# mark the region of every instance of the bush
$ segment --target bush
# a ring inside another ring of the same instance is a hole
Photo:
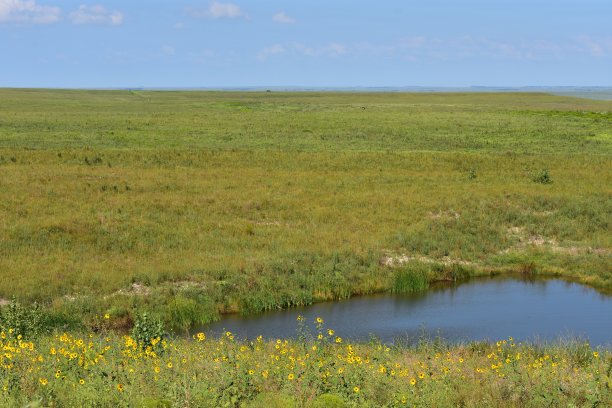
[[[473,180],[477,178],[477,173],[475,168],[471,168],[468,173],[468,179]]]
[[[548,184],[552,183],[552,180],[549,173],[547,169],[544,169],[539,172],[533,176],[532,180],[537,183],[544,184]]]
[[[150,346],[154,349],[157,342],[157,340],[163,337],[165,333],[163,327],[163,323],[158,319],[154,319],[148,316],[149,315],[145,312],[137,316],[132,331],[132,336],[139,344],[143,348]]]
[[[0,311],[0,330],[15,337],[20,336],[27,339],[31,339],[43,333],[47,326],[47,320],[38,303],[34,303],[31,307],[26,307],[21,305],[13,298],[8,306],[4,309]]]

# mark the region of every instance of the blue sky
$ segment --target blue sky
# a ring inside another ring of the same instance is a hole
[[[214,1],[68,0],[0,0],[0,87],[208,87],[265,86],[612,86],[612,1],[608,0],[426,0],[333,1],[305,0]]]

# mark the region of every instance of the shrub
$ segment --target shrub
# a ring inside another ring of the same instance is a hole
[[[154,348],[156,343],[154,340],[160,339],[164,334],[163,323],[158,319],[154,319],[148,316],[149,315],[145,312],[137,316],[132,331],[132,337],[138,342],[141,347],[146,347],[150,346]]]
[[[534,175],[532,179],[534,182],[542,184],[548,184],[552,183],[552,180],[549,173],[547,169],[544,169]]]
[[[29,339],[33,338],[43,333],[47,326],[47,320],[38,303],[34,303],[31,307],[26,307],[21,305],[13,298],[8,306],[4,309],[0,311],[0,328],[3,332],[11,334],[15,337],[20,335]]]

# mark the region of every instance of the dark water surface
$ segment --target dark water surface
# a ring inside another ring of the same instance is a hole
[[[387,343],[402,339],[414,342],[424,333],[431,337],[439,336],[450,342],[482,340],[498,340],[510,336],[523,341],[546,341],[579,337],[588,340],[594,345],[612,346],[612,296],[605,295],[585,286],[560,280],[539,280],[533,281],[508,278],[473,279],[457,285],[438,285],[425,292],[397,295],[387,294],[357,297],[343,301],[321,303],[306,307],[268,312],[258,315],[245,317],[234,315],[226,316],[220,321],[201,328],[208,333],[217,335],[228,329],[241,338],[253,338],[262,334],[265,338],[295,337],[297,327],[296,316],[303,315],[309,323],[319,316],[325,320],[325,327],[334,329],[337,335],[351,340],[367,340],[373,335]]]

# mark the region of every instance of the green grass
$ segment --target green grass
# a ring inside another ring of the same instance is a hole
[[[95,315],[111,310],[117,325],[130,325],[134,308],[147,309],[182,327],[215,319],[220,312],[252,312],[388,290],[404,291],[427,285],[401,276],[402,262],[418,263],[429,280],[526,270],[576,279],[607,291],[612,290],[612,199],[611,103],[540,94],[384,94],[14,90],[0,90],[0,267],[0,297],[44,302],[58,322],[89,321]],[[545,169],[552,183],[533,182]]]
[[[598,139],[599,134],[609,132],[612,102],[592,101],[541,94],[476,94],[278,93],[111,91],[1,90],[0,104],[2,137],[0,144],[8,148],[57,149],[208,149],[263,149],[325,151],[470,151],[529,153],[610,153],[610,144]]]

